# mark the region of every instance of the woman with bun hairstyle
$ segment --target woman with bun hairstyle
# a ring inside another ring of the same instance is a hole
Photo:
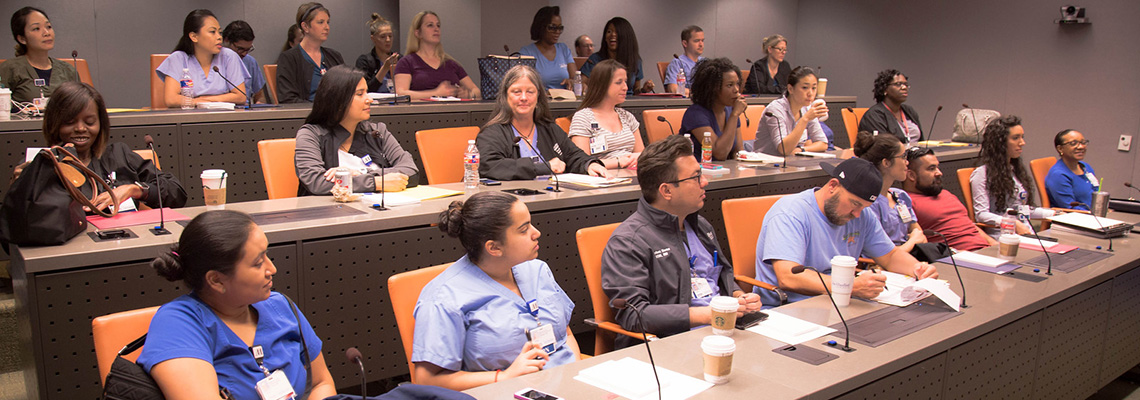
[[[146,342],[137,361],[154,379],[167,399],[218,399],[219,388],[226,388],[237,399],[259,399],[255,384],[267,377],[249,349],[258,345],[264,350],[263,367],[270,372],[282,371],[299,397],[310,387],[308,399],[322,399],[335,394],[335,385],[322,354],[322,342],[303,314],[297,312],[286,297],[272,291],[273,277],[277,270],[267,254],[268,241],[264,233],[247,214],[230,210],[206,211],[195,217],[182,232],[178,242],[150,263],[158,274],[171,281],[182,281],[191,291],[160,307],[151,321]],[[312,382],[307,381],[305,361],[310,361]]]
[[[908,168],[908,162],[906,158],[906,148],[897,137],[887,132],[874,133],[863,131],[858,133],[853,149],[856,156],[874,164],[882,175],[882,188],[879,196],[867,209],[875,215],[886,233],[899,249],[909,253],[917,243],[925,243],[926,239],[922,229],[918,224],[912,201],[908,193],[904,190],[892,187],[895,183],[906,179]]]
[[[280,104],[293,103],[313,102],[316,91],[323,76],[332,67],[345,64],[339,51],[322,46],[329,39],[330,27],[330,14],[328,9],[320,3],[310,2],[301,5],[297,10],[296,22],[302,33],[300,42],[295,46],[281,53],[277,61],[278,67],[277,78],[277,97]]]
[[[411,360],[414,364],[414,378],[417,383],[462,390],[539,371],[544,368],[567,364],[579,359],[579,347],[568,325],[575,305],[557,283],[548,265],[537,259],[540,233],[531,223],[531,216],[525,204],[513,195],[495,191],[477,193],[465,201],[454,201],[439,217],[439,228],[461,242],[466,254],[425,286],[414,309],[415,325]]]
[[[391,92],[388,88],[392,78],[391,74],[399,58],[399,53],[393,51],[394,35],[391,22],[385,19],[379,13],[371,13],[371,20],[367,23],[373,48],[367,53],[360,55],[356,61],[356,68],[365,72],[368,92],[375,92],[386,93]]]
[[[239,55],[228,47],[224,47],[222,31],[218,21],[210,10],[198,9],[189,13],[184,20],[183,33],[174,50],[155,71],[159,79],[163,81],[163,98],[167,107],[180,107],[183,103],[184,97],[181,93],[181,81],[185,71],[193,81],[191,104],[214,102],[245,103],[247,87],[244,82],[251,77]],[[218,68],[220,72],[215,72],[212,68]],[[237,83],[235,88],[229,82]]]

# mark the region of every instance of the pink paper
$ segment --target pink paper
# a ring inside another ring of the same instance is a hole
[[[1058,244],[1047,248],[1048,253],[1063,254],[1079,248],[1077,246]],[[1019,247],[1029,250],[1039,251],[1043,251],[1041,246],[1038,244],[1021,243]]]
[[[146,225],[157,225],[160,220],[160,215],[159,210],[155,209],[130,212],[117,213],[115,217],[110,218],[106,218],[96,215],[88,215],[86,220],[100,230],[115,229],[129,226]],[[163,217],[167,222],[185,220],[191,219],[169,208],[164,208],[164,213]]]

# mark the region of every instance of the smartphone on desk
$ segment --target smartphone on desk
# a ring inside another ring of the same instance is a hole
[[[748,312],[737,319],[735,329],[744,330],[757,325],[768,318],[768,314],[758,311]]]
[[[563,400],[562,398],[552,395],[530,388],[526,388],[515,393],[513,398],[520,400]]]
[[[534,195],[545,193],[539,190],[523,188],[519,188],[517,189],[512,189],[502,190],[505,192],[521,196]]]

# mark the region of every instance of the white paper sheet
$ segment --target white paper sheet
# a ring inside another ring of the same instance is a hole
[[[581,370],[575,379],[626,398],[637,400],[657,400],[656,380],[653,374],[653,369],[648,363],[627,357],[619,360],[612,360]],[[711,383],[666,369],[658,366],[657,371],[661,384],[662,399],[683,400],[696,395],[712,387]],[[698,347],[692,351],[701,351]]]
[[[418,199],[396,193],[369,193],[362,196],[360,201],[366,205],[381,204],[382,197],[385,206],[398,206],[421,203]]]
[[[1004,259],[982,255],[968,251],[962,251],[953,255],[957,261],[963,261],[992,268],[1009,263],[1010,261]]]
[[[794,345],[826,335],[836,331],[835,329],[816,324],[786,315],[771,309],[765,311],[769,316],[765,321],[746,330],[789,344]]]

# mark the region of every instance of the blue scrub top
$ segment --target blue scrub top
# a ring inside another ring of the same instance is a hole
[[[187,69],[194,83],[193,88],[194,97],[209,95],[221,95],[229,92],[233,89],[218,73],[213,72],[213,67],[218,67],[223,76],[236,84],[249,79],[250,75],[237,53],[227,48],[223,47],[219,53],[213,57],[209,71],[209,77],[203,70],[197,59],[181,51],[174,51],[156,70],[159,79],[165,82],[165,77],[170,76],[176,81],[182,80],[183,69]]]
[[[686,79],[686,88],[691,88],[692,82],[692,75],[693,69],[698,62],[706,58],[702,56],[699,56],[697,61],[694,61],[688,58],[688,56],[682,55],[670,61],[666,69],[665,80],[664,84],[677,84],[676,79],[680,71],[684,71]]]
[[[543,81],[546,89],[566,89],[562,84],[563,80],[570,78],[567,65],[574,65],[574,60],[571,52],[568,46],[563,43],[555,43],[556,56],[554,60],[549,60],[541,53],[534,42],[518,50],[520,54],[534,57],[536,60],[536,69]]]
[[[779,199],[765,216],[756,247],[756,258],[757,280],[775,285],[779,285],[771,261],[785,260],[812,267],[825,274],[831,274],[830,259],[839,255],[855,257],[865,256],[875,258],[885,255],[895,248],[872,213],[865,212],[840,227],[831,223],[816,204],[815,193],[818,187]],[[776,305],[781,304],[773,292],[757,288],[753,291],[760,294],[764,305]],[[788,303],[806,299],[812,296],[787,291]]]
[[[310,64],[313,68],[313,75],[311,79],[311,83],[307,100],[310,102],[314,101],[315,95],[325,71],[310,57],[306,51],[301,51],[304,60]]]
[[[889,204],[888,196],[879,196],[863,213],[870,212],[874,214],[875,219],[879,221],[881,226],[893,243],[898,244],[904,243],[908,239],[910,223],[917,222],[912,200],[909,195],[903,190],[891,187],[887,190],[898,198],[898,203],[903,204],[910,215],[910,222],[904,224],[901,217],[896,209]]]
[[[702,278],[707,282],[711,290],[711,295],[700,298],[692,297],[690,304],[691,307],[699,307],[708,306],[712,298],[720,293],[718,282],[719,275],[723,267],[721,264],[713,262],[713,255],[701,243],[695,229],[687,222],[685,223],[686,241],[686,254],[690,261],[691,270],[694,276]],[[718,253],[717,258],[721,257]]]
[[[156,364],[175,358],[197,358],[213,364],[217,374],[219,385],[228,389],[238,399],[259,399],[254,384],[265,377],[255,360],[249,347],[204,303],[193,294],[183,295],[159,308],[150,324],[146,342],[137,361],[149,373]],[[299,314],[299,324],[286,298],[274,291],[268,299],[251,305],[259,317],[253,344],[262,346],[265,354],[264,365],[269,371],[282,370],[297,393],[303,393],[307,385],[307,375],[301,355],[300,331],[303,331],[310,358],[315,359],[321,355],[322,343],[303,314]]]
[[[416,362],[428,362],[441,368],[453,371],[490,371],[507,369],[519,354],[527,340],[524,329],[536,329],[536,319],[529,313],[526,301],[537,299],[539,308],[538,318],[543,325],[552,324],[556,340],[556,350],[550,354],[547,368],[567,364],[576,360],[573,351],[566,346],[566,334],[574,304],[556,282],[547,264],[539,260],[530,260],[513,267],[513,273],[522,297],[495,281],[464,256],[425,286],[414,309],[415,325],[411,361]]]
[[[246,92],[249,96],[251,102],[258,92],[259,92],[266,86],[266,81],[263,73],[256,59],[251,55],[247,55],[242,58],[242,62],[249,74],[248,78],[245,79]]]

